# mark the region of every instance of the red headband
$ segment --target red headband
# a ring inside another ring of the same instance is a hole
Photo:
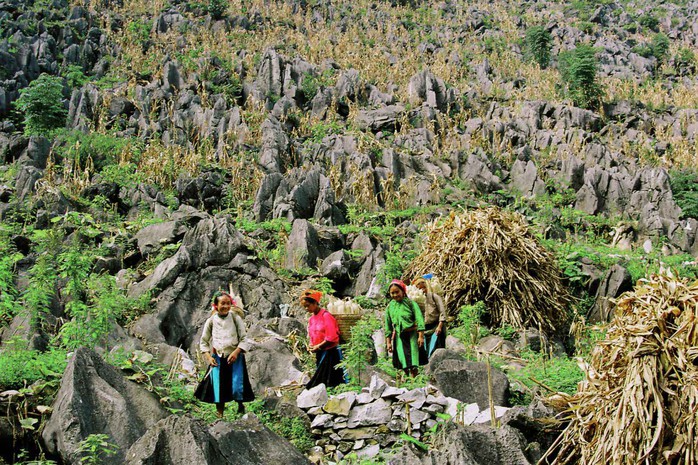
[[[406,296],[407,294],[407,288],[405,284],[402,280],[395,279],[391,281],[390,287],[394,285],[398,286],[403,292]]]
[[[301,297],[301,301],[305,299],[309,299],[314,301],[319,304],[322,298],[322,292],[315,290],[311,289],[307,289],[302,293]]]

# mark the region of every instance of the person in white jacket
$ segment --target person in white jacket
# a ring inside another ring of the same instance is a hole
[[[238,405],[238,413],[244,413],[245,409],[243,402],[249,402],[255,399],[249,380],[245,359],[245,353],[250,349],[250,343],[246,339],[246,329],[242,314],[241,303],[229,294],[218,290],[214,295],[212,301],[213,313],[205,322],[200,341],[200,349],[208,363],[209,367],[206,375],[195,391],[195,397],[204,402],[216,404],[217,416],[222,419],[225,411],[225,403],[232,401],[236,401]]]

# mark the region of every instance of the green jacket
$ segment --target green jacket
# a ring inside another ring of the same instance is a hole
[[[425,327],[423,316],[421,311],[417,303],[407,298],[400,302],[393,300],[389,303],[386,309],[385,320],[385,332],[386,338],[390,338],[394,329],[399,334],[406,329],[416,325],[416,331],[424,331]]]

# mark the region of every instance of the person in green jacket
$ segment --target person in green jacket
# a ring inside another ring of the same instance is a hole
[[[392,280],[389,289],[389,294],[392,300],[386,308],[385,317],[385,329],[387,352],[393,354],[393,367],[404,370],[404,373],[413,377],[417,375],[419,359],[419,347],[424,343],[424,321],[422,313],[418,305],[407,297],[407,288],[402,280]]]

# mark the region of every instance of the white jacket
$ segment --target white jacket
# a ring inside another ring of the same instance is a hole
[[[233,312],[229,312],[225,318],[221,318],[218,314],[211,315],[205,322],[200,342],[200,348],[201,352],[211,352],[214,348],[218,354],[230,355],[238,346],[242,351],[247,352],[251,346],[250,342],[245,339],[246,335],[246,330],[244,321],[240,316]]]

